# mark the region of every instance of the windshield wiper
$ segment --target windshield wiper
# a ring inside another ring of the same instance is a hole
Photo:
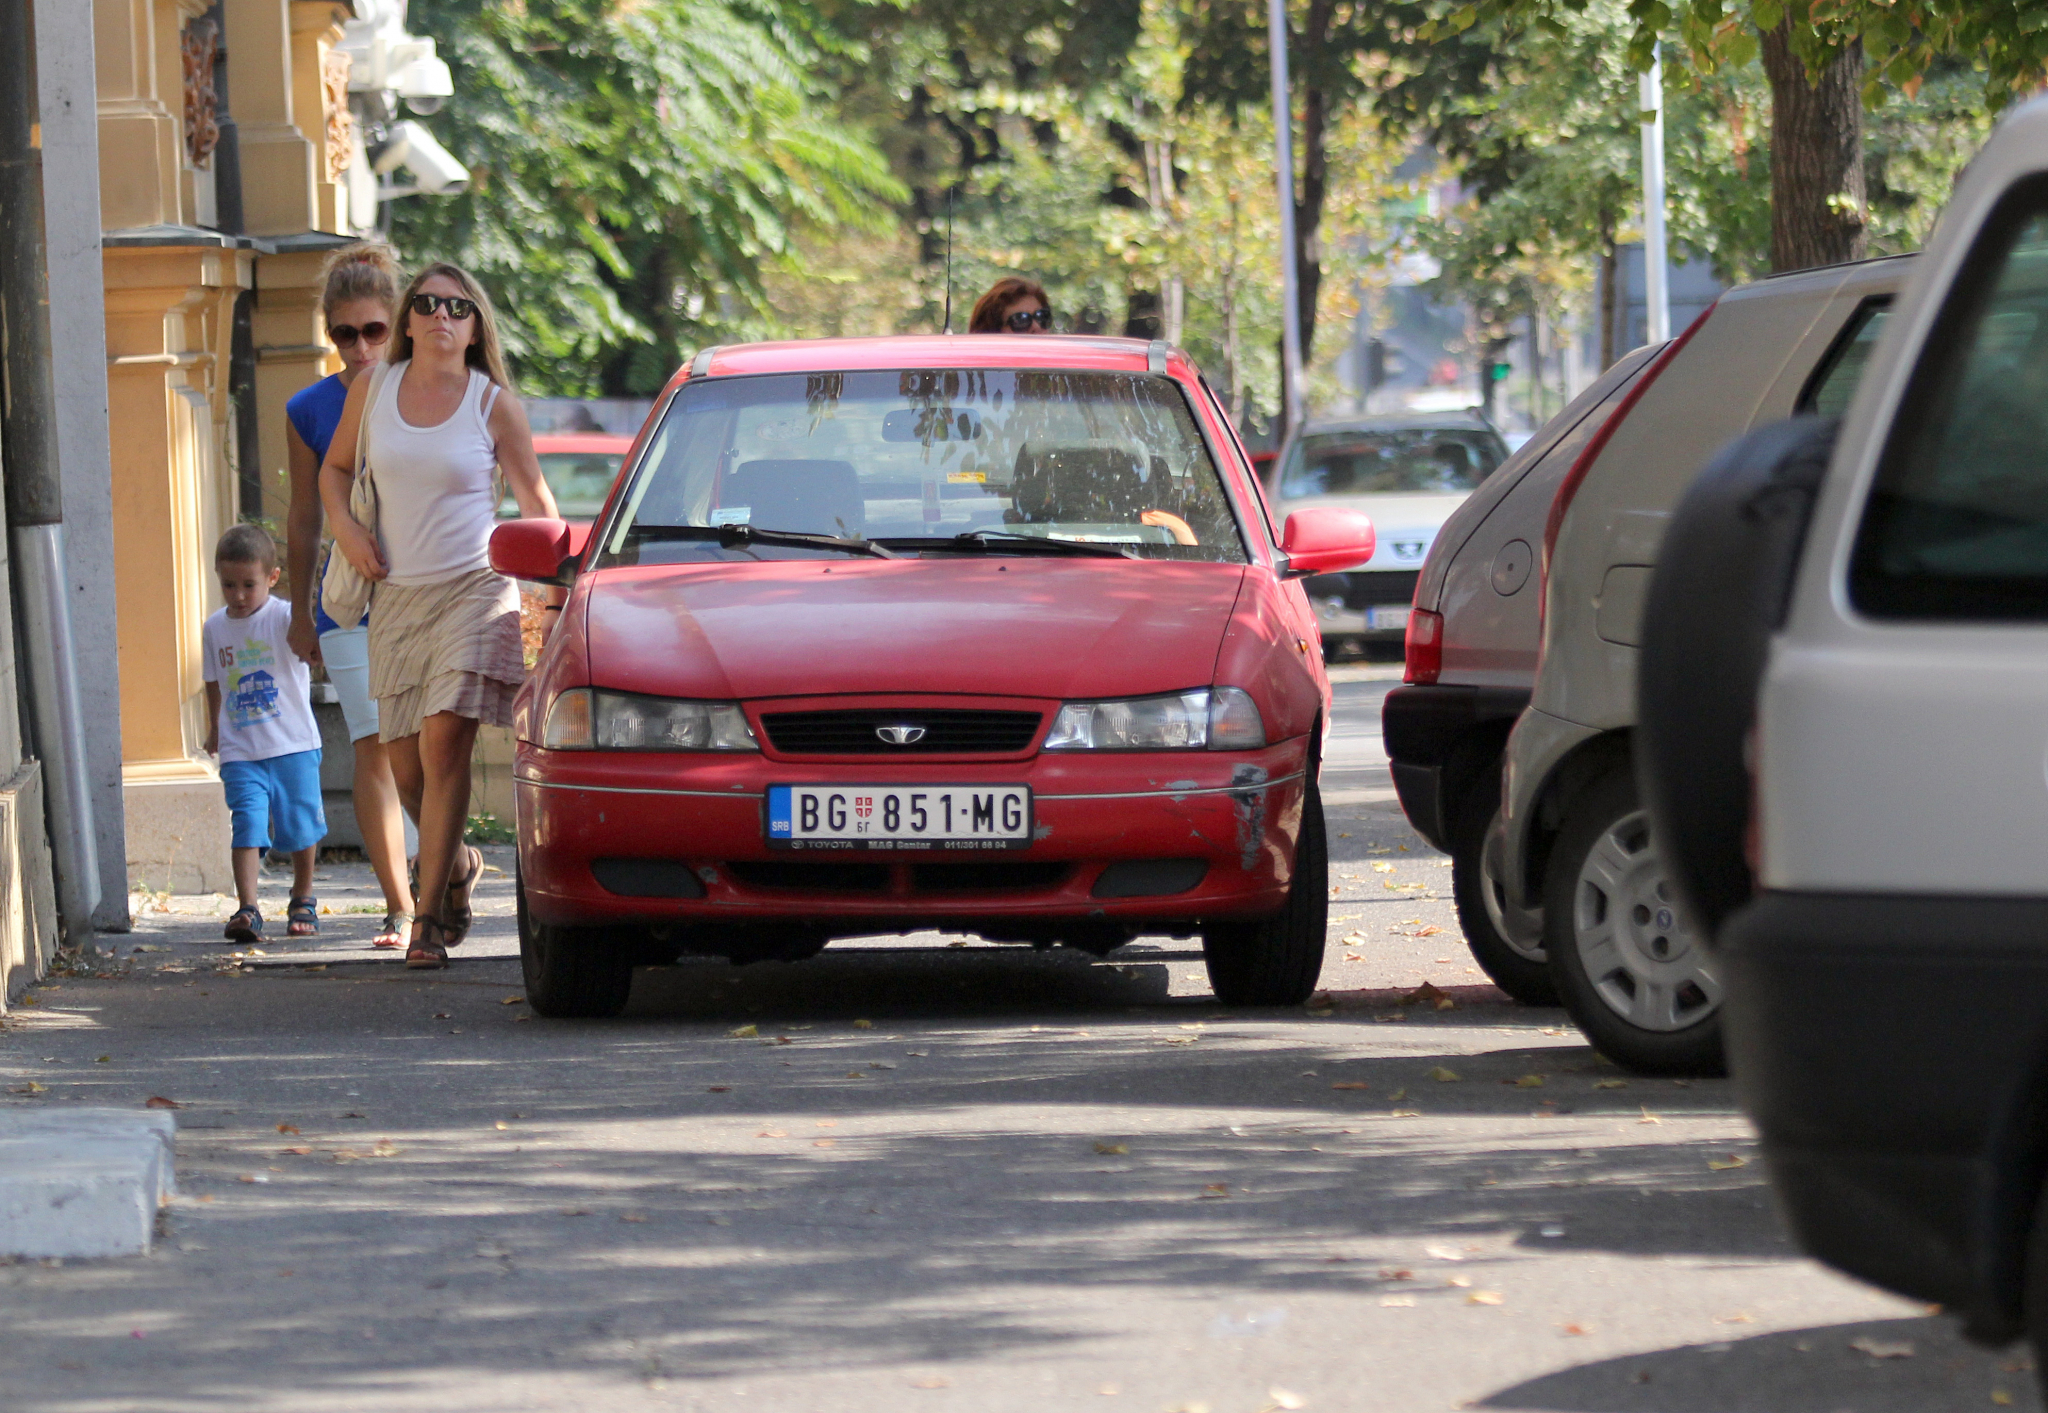
[[[984,552],[993,549],[1073,554],[1103,557],[1138,558],[1129,545],[1108,542],[1071,540],[1000,530],[973,530],[946,538],[936,537],[909,539],[891,537],[893,543],[929,548]]]
[[[867,539],[814,533],[767,529],[738,523],[712,526],[635,524],[628,533],[653,539],[712,542],[725,549],[745,548],[755,545],[770,547],[811,548],[892,559],[899,557],[883,546]]]

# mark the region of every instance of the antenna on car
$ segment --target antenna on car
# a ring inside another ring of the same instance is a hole
[[[951,269],[953,250],[953,213],[955,184],[948,184],[947,236],[945,270],[945,307],[943,333],[950,334],[951,307],[952,301]]]

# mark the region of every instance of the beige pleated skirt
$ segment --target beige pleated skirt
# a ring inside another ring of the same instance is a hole
[[[509,726],[513,719],[513,700],[524,678],[518,591],[513,581],[485,567],[447,582],[420,586],[378,585],[373,598],[369,632],[370,693],[378,702],[380,740],[387,742],[417,734],[425,717],[447,711],[489,725]]]

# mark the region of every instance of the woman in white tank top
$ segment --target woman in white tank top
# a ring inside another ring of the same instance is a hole
[[[354,382],[319,476],[337,548],[373,583],[369,645],[370,693],[378,702],[379,726],[403,800],[419,827],[415,921],[406,960],[411,967],[442,967],[471,924],[470,892],[483,867],[481,854],[463,845],[473,749],[480,724],[511,725],[513,699],[524,677],[517,588],[488,565],[501,468],[525,518],[556,516],[556,506],[540,471],[524,410],[509,389],[491,306],[478,284],[460,267],[437,263],[423,268],[404,295],[386,366]],[[379,535],[373,536],[347,510],[360,435],[379,498]]]

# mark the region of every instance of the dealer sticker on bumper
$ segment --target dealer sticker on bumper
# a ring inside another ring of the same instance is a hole
[[[767,794],[767,842],[773,846],[802,849],[906,849],[971,850],[1028,848],[1032,833],[1032,800],[1028,786],[771,785]]]

